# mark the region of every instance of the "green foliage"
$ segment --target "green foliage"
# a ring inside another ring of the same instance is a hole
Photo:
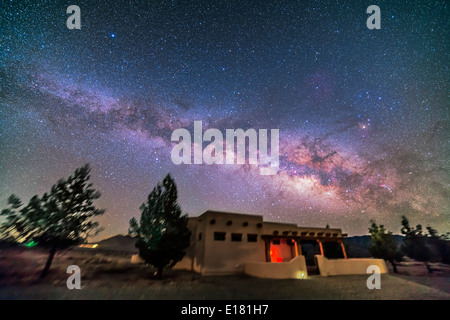
[[[88,220],[92,217],[103,214],[104,210],[96,209],[92,201],[100,197],[100,193],[92,189],[92,184],[88,184],[90,168],[88,164],[78,169],[66,180],[62,179],[52,186],[51,191],[40,197],[36,195],[32,197],[27,205],[23,206],[19,198],[14,195],[10,196],[8,200],[9,208],[2,210],[1,215],[6,216],[6,221],[2,226],[1,231],[5,237],[12,237],[18,241],[34,241],[44,246],[53,246],[60,249],[85,241],[90,231],[98,227],[97,223]]]
[[[423,232],[422,225],[418,224],[415,228],[410,226],[409,222],[405,216],[402,216],[402,225],[401,232],[404,236],[404,242],[402,247],[402,251],[409,257],[415,260],[420,261],[427,261],[431,258],[430,249],[427,242],[427,237]]]
[[[137,237],[136,246],[139,250],[140,257],[147,263],[152,265],[158,269],[157,277],[161,278],[163,268],[167,266],[173,266],[184,257],[190,241],[190,231],[188,228],[188,219],[187,215],[183,215],[177,201],[177,189],[174,181],[169,174],[152,190],[147,199],[147,202],[140,206],[141,216],[139,224],[134,217],[130,221],[129,235]]]
[[[429,271],[432,272],[430,266],[425,262],[438,261],[449,264],[450,262],[450,247],[449,234],[438,235],[438,231],[429,226],[427,228],[428,234],[424,231],[422,225],[419,224],[414,227],[410,226],[408,219],[402,215],[402,225],[401,232],[404,236],[402,245],[399,251],[395,240],[391,232],[386,232],[383,225],[378,226],[373,220],[369,232],[371,236],[372,246],[368,249],[373,257],[382,258],[391,262],[401,260],[401,255],[405,255],[417,261],[421,261],[425,263]]]
[[[88,183],[90,170],[89,164],[75,170],[74,174],[65,179],[59,180],[51,189],[49,193],[45,193],[42,197],[34,195],[25,207],[17,196],[11,195],[8,200],[9,208],[2,210],[0,215],[5,216],[6,220],[0,228],[0,232],[5,239],[13,239],[17,242],[36,243],[40,246],[48,247],[50,251],[49,259],[43,271],[43,277],[46,274],[56,251],[77,244],[85,242],[91,231],[99,231],[97,223],[90,220],[91,218],[103,214],[105,210],[97,209],[94,205],[94,201],[100,197],[100,193],[92,188],[92,184]]]
[[[427,228],[429,236],[428,237],[428,241],[431,248],[432,254],[434,257],[438,256],[440,261],[447,264],[450,264],[450,248],[449,233],[445,234],[439,235],[437,231],[431,227],[429,225]]]
[[[398,245],[395,239],[390,231],[386,232],[386,230],[383,225],[377,225],[372,219],[369,231],[371,237],[372,245],[369,249],[370,254],[374,257],[384,259],[392,262],[395,261],[400,261],[402,258],[401,252],[399,250]]]

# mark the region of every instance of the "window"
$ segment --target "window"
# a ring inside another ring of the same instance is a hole
[[[201,241],[202,239],[202,235],[201,231],[198,235],[198,241]]]
[[[219,241],[225,241],[226,233],[224,232],[214,232],[214,240]]]
[[[231,241],[236,242],[241,242],[242,240],[242,234],[238,233],[240,234],[236,233],[232,233],[231,236]]]
[[[250,242],[257,242],[257,234],[247,234],[247,241]]]

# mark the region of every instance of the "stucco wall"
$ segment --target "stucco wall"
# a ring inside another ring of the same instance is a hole
[[[249,275],[256,277],[264,278],[279,279],[303,279],[307,277],[307,269],[305,259],[305,257],[300,255],[288,262],[277,263],[265,262],[253,262],[245,263],[245,267],[244,272]]]
[[[381,273],[388,273],[388,269],[384,260],[382,259],[335,259],[331,260],[324,257],[320,255],[316,255],[318,265],[321,276],[343,275],[356,274],[366,274],[367,268],[371,265],[375,265],[379,267]]]
[[[205,275],[214,274],[227,274],[242,273],[246,270],[256,276],[272,278],[298,278],[307,276],[305,258],[301,252],[301,246],[297,247],[299,257],[289,261],[296,253],[295,246],[286,245],[286,237],[307,237],[307,242],[316,237],[341,237],[341,229],[333,229],[302,227],[292,224],[286,223],[264,222],[262,216],[258,215],[241,214],[212,211],[208,211],[197,217],[191,217],[188,223],[191,233],[190,245],[183,260],[177,263],[173,268],[191,270]],[[332,274],[342,272],[341,269],[348,269],[348,267],[322,261],[324,274]],[[266,257],[270,260],[270,249],[277,250],[276,258],[280,258],[283,263],[266,263]],[[215,239],[214,232],[225,233],[225,240]],[[241,241],[232,241],[232,234],[242,234]],[[136,256],[131,259],[135,263],[139,263],[140,259]],[[272,241],[271,248],[265,246],[266,241]],[[280,241],[279,246],[272,243],[274,239]],[[249,241],[248,234],[253,235],[251,238],[257,242]]]
[[[204,228],[204,224],[202,219],[197,217],[198,218],[190,218],[188,224],[189,229],[191,230],[190,245],[186,250],[186,254],[181,261],[178,262],[172,269],[177,269],[188,270],[197,272],[201,273],[203,265],[202,263],[204,254],[204,250],[205,244],[203,238]],[[202,239],[199,241],[199,234],[201,234]]]
[[[203,262],[202,274],[206,275],[211,274],[224,274],[243,273],[245,262],[265,262],[265,245],[260,236],[262,230],[257,225],[262,222],[262,217],[258,216],[229,214],[224,215],[224,213],[208,212],[203,215],[205,248]],[[214,232],[225,232],[225,241],[219,241],[214,239]],[[232,241],[231,237],[231,233],[242,234],[242,241]],[[248,242],[247,234],[257,234],[257,242]],[[213,225],[210,220],[214,220]]]

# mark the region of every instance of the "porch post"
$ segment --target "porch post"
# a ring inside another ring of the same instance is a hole
[[[324,256],[323,246],[321,241],[319,240],[316,241],[319,243],[320,251],[321,255]]]
[[[301,244],[300,240],[296,240],[296,245],[297,255],[302,255],[302,251]]]
[[[265,254],[266,262],[271,262],[270,253],[270,240],[266,239],[264,239],[265,243]]]
[[[347,256],[345,248],[343,241],[340,241],[340,243],[344,257],[344,259],[347,259]]]
[[[299,255],[297,242],[294,238],[293,242],[294,240],[295,257],[297,257]]]

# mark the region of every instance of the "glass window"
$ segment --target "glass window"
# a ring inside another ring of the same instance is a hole
[[[224,232],[214,232],[214,240],[219,241],[224,241],[226,236],[226,233]]]
[[[238,233],[232,233],[231,236],[231,241],[239,242],[242,241],[242,234]]]

